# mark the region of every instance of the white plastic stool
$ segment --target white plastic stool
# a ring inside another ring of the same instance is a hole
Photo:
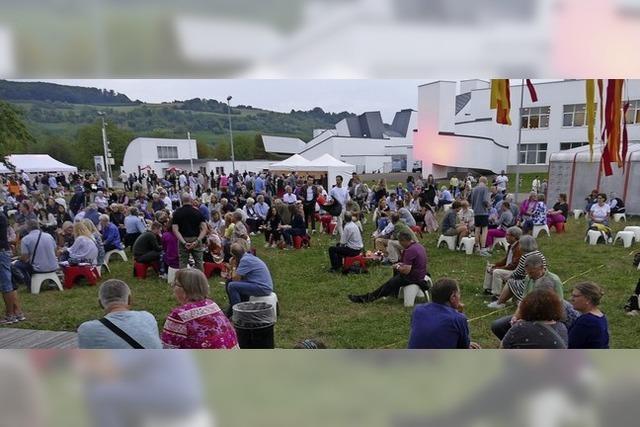
[[[508,243],[506,237],[499,237],[494,239],[491,249],[492,251],[496,245],[500,245],[506,251],[504,252],[508,251],[509,244]]]
[[[14,216],[17,212],[18,211],[14,209],[12,210],[8,210],[7,213],[7,217],[10,218]]]
[[[585,241],[589,241],[589,245],[596,245],[600,238],[604,238],[606,243],[606,238],[604,237],[602,232],[594,230],[589,230],[586,237],[585,236]]]
[[[548,237],[550,237],[550,232],[549,228],[547,224],[543,224],[545,225],[535,225],[534,224],[532,233],[534,238],[537,238],[538,234],[543,230],[547,233]]]
[[[626,218],[626,214],[624,213],[615,213],[617,214],[613,214],[613,218],[615,222],[620,222],[622,218],[625,222],[627,222]]]
[[[31,275],[31,281],[30,285],[32,294],[39,294],[41,287],[42,283],[48,280],[55,282],[60,291],[63,291],[63,287],[61,282],[58,276],[54,271],[49,273],[36,273]]]
[[[475,243],[475,238],[471,237],[464,237],[460,239],[459,247],[458,250],[464,250],[467,255],[472,255]]]
[[[216,424],[213,418],[207,409],[196,409],[195,412],[187,414],[183,416],[166,416],[150,416],[143,419],[141,423],[142,427],[212,427]]]
[[[169,266],[168,268],[167,275],[167,280],[170,285],[174,282],[175,278],[175,275],[178,270]]]
[[[119,255],[122,260],[122,261],[127,262],[128,260],[127,256],[124,250],[119,250],[115,249],[117,250],[112,250],[106,253],[105,256],[104,260],[104,264],[108,266],[109,261],[112,254],[116,254]]]
[[[410,284],[410,285],[399,288],[398,299],[402,296],[405,307],[413,307],[415,302],[415,298],[418,297],[424,298],[430,303],[430,298],[429,291],[423,292],[419,286],[415,284]],[[425,276],[425,280],[429,289],[432,287],[432,281],[429,276]]]
[[[625,248],[630,248],[634,240],[635,236],[634,232],[630,231],[619,231],[616,235],[614,239],[613,244],[620,238],[623,242],[624,249]]]
[[[266,296],[250,296],[249,302],[263,302],[267,303],[271,305],[274,313],[274,319],[277,319],[278,309],[278,299],[276,294],[272,292],[270,295]]]
[[[626,226],[624,229],[624,231],[633,231],[635,235],[635,237],[636,243],[640,243],[640,226]]]
[[[452,204],[447,204],[443,205],[443,212],[446,214],[450,209]]]
[[[457,236],[450,236],[440,235],[437,244],[438,249],[443,241],[447,243],[448,248],[452,251],[454,251],[456,246]]]
[[[579,209],[574,209],[573,212],[575,220],[578,220],[580,217],[582,213],[583,215],[583,210]]]

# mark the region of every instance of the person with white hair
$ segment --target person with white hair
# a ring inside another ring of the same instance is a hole
[[[123,249],[120,237],[120,233],[117,226],[112,223],[109,216],[105,214],[101,214],[99,219],[101,230],[102,238],[104,246],[105,252],[108,252],[114,250],[119,250]]]
[[[153,315],[146,311],[136,311],[130,310],[131,304],[131,292],[129,287],[125,282],[115,279],[111,279],[106,281],[100,286],[98,300],[100,307],[105,311],[105,316],[97,320],[93,320],[82,323],[78,329],[78,347],[84,349],[162,349],[157,323]]]
[[[107,197],[105,196],[103,191],[98,191],[94,199],[94,203],[96,204],[98,210],[102,213],[106,212],[109,203]]]

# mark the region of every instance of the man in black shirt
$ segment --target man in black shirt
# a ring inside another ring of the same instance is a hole
[[[206,222],[200,211],[192,206],[192,199],[191,195],[187,193],[183,193],[182,198],[182,206],[174,212],[172,220],[172,229],[179,242],[179,264],[180,268],[186,268],[188,265],[189,255],[193,256],[195,262],[196,268],[203,270],[203,254],[204,248],[202,241],[206,234],[207,230]]]
[[[0,319],[0,325],[7,325],[15,323],[19,321],[26,320],[20,309],[18,299],[17,292],[13,287],[11,271],[11,257],[12,255],[7,237],[8,220],[4,213],[0,212],[0,288],[5,306],[5,317]]]

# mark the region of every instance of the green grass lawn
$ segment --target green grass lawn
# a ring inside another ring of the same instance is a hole
[[[347,298],[348,293],[362,293],[372,290],[390,277],[391,267],[371,266],[368,274],[354,275],[331,274],[326,272],[329,265],[327,249],[335,241],[327,236],[315,234],[310,249],[286,251],[263,248],[264,240],[261,235],[254,237],[258,255],[265,260],[271,270],[280,304],[280,314],[276,328],[276,346],[288,349],[303,338],[320,338],[332,348],[406,348],[412,309],[403,307],[402,301],[392,298],[365,305],[351,303]],[[565,284],[565,298],[569,295],[571,285],[580,280],[592,280],[602,285],[606,291],[602,308],[609,318],[612,348],[640,348],[640,337],[637,333],[638,319],[626,316],[622,308],[638,279],[638,272],[632,265],[632,249],[640,250],[640,244],[626,250],[619,241],[615,246],[608,245],[588,246],[583,240],[586,225],[585,218],[576,221],[570,218],[565,234],[557,235],[553,230],[550,239],[541,233],[538,241],[552,271],[565,281],[576,275],[587,272]],[[486,308],[486,297],[481,294],[484,268],[487,259],[435,247],[438,234],[426,234],[421,241],[427,249],[429,257],[429,270],[433,278],[448,276],[459,280],[473,339],[486,348],[496,348],[499,344],[490,331],[490,323],[501,315],[511,314],[513,308],[496,313]],[[81,322],[102,316],[97,301],[97,288],[82,283],[62,292],[47,290],[33,296],[21,288],[19,296],[28,320],[17,325],[22,328],[74,331]],[[103,279],[112,277],[125,280],[132,288],[135,309],[148,310],[157,317],[160,328],[167,314],[176,304],[169,286],[154,275],[144,280],[133,279],[131,261],[124,263],[113,257],[110,272]],[[229,303],[218,275],[210,279],[213,299],[224,309]],[[489,259],[494,261],[505,255],[500,249]],[[613,223],[614,233],[624,227],[626,223]],[[371,235],[372,227],[370,221],[365,227],[365,236]],[[371,249],[371,239],[366,239],[367,249]],[[640,225],[636,219],[627,225]]]

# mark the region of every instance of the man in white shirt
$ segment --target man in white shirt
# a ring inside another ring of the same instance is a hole
[[[507,176],[506,177],[505,172],[506,171],[502,170],[500,175],[497,176],[495,180],[496,186],[498,190],[504,193],[506,193],[507,189],[507,185],[509,180]]]
[[[347,188],[343,188],[343,177],[340,175],[336,175],[336,185],[330,190],[329,195],[333,204],[336,200],[341,205],[342,209],[341,214],[337,216],[336,223],[336,227],[335,231],[341,235],[342,235],[343,213],[345,213],[347,201],[351,199]]]
[[[532,192],[534,192],[537,194],[538,194],[541,186],[541,182],[538,176],[536,176],[532,182]]]
[[[188,181],[186,175],[185,177],[184,172],[181,172],[179,176],[179,185],[180,189],[182,189],[186,186]]]
[[[285,193],[282,198],[284,203],[289,205],[293,204],[297,201],[297,197],[296,195],[292,193],[292,187],[288,184],[285,188]]]
[[[168,195],[166,191],[162,190],[160,192],[160,198],[161,196],[164,203],[165,209],[168,209],[171,213],[173,210],[172,205],[172,201],[170,197]]]
[[[349,257],[356,256],[361,253],[364,245],[360,231],[357,225],[353,222],[351,212],[346,211],[344,214],[344,220],[345,224],[339,245],[329,247],[329,256],[331,264],[330,272],[337,272],[342,270],[343,257]]]

